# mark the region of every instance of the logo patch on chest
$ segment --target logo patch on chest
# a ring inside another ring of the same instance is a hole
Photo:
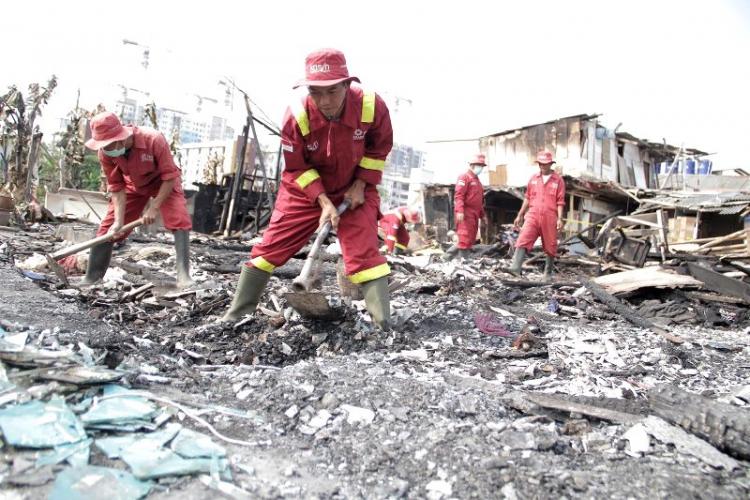
[[[316,151],[319,147],[319,142],[317,141],[313,141],[315,142],[306,145],[306,149],[309,151]]]
[[[146,153],[142,153],[140,159],[141,162],[152,162],[155,160],[154,159],[153,155]]]
[[[354,132],[353,139],[356,140],[363,140],[365,137],[366,132],[361,129],[357,128]]]

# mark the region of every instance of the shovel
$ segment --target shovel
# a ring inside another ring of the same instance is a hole
[[[115,234],[108,233],[84,242],[64,248],[51,254],[45,254],[48,264],[65,286],[69,285],[65,271],[57,261],[61,259],[81,252],[99,244],[111,241],[116,238],[117,234],[129,231],[143,225],[143,220],[139,219],[125,225]]]
[[[293,293],[288,293],[284,296],[292,307],[305,317],[316,319],[326,319],[331,317],[334,313],[323,292],[313,292],[317,281],[316,271],[318,263],[318,254],[323,243],[331,229],[331,224],[328,220],[319,230],[300,273],[292,282]],[[350,200],[346,200],[336,208],[339,216],[350,207]]]

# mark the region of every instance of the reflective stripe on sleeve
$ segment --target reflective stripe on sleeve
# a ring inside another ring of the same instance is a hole
[[[350,282],[357,284],[368,282],[390,274],[390,269],[389,264],[385,263],[369,269],[364,270],[349,276]]]
[[[375,111],[375,103],[376,101],[374,92],[365,92],[363,95],[362,108],[361,123],[371,123],[374,121]]]
[[[366,157],[364,157],[359,161],[359,166],[366,169],[371,170],[383,171],[385,166],[385,161]]]
[[[407,250],[407,246],[404,245],[399,243],[396,243],[395,246],[400,249],[403,250]]]
[[[259,256],[251,259],[251,264],[258,269],[265,271],[269,273],[272,273],[276,266],[267,261],[263,256]]]
[[[303,136],[309,135],[310,131],[310,127],[308,115],[306,110],[301,102],[292,105],[292,112],[299,127],[300,131]]]
[[[296,182],[300,188],[304,189],[306,187],[315,180],[320,178],[319,173],[314,169],[309,169],[300,175],[296,178]]]

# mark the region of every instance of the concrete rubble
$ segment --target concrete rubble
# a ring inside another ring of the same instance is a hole
[[[52,226],[39,224],[29,230],[0,234],[0,419],[4,445],[0,457],[0,490],[31,498],[64,498],[74,488],[116,484],[111,498],[301,498],[552,498],[649,498],[653,497],[746,498],[750,493],[750,463],[743,450],[750,444],[750,308],[739,289],[693,274],[681,259],[670,259],[601,277],[581,257],[560,258],[554,282],[542,282],[540,262],[528,262],[523,281],[507,275],[508,257],[477,250],[473,259],[443,262],[438,255],[391,257],[393,332],[374,331],[361,301],[342,298],[336,285],[335,256],[330,254],[323,265],[324,290],[339,314],[331,321],[304,320],[284,299],[303,262],[298,257],[276,271],[256,313],[231,326],[215,323],[231,299],[240,265],[247,257],[250,246],[193,234],[192,243],[193,288],[177,290],[172,272],[174,256],[169,236],[136,236],[115,251],[113,265],[101,285],[89,288],[66,287],[35,257],[60,247]],[[668,397],[698,397],[692,407],[721,417],[733,441],[712,434],[712,418],[706,417],[704,431],[670,416]],[[18,423],[40,418],[33,434]],[[727,278],[722,262],[711,261],[711,270]]]

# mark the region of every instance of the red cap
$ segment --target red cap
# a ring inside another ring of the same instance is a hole
[[[305,61],[305,79],[298,81],[293,88],[304,86],[316,86],[325,87],[334,85],[341,82],[353,80],[357,82],[361,82],[358,78],[349,75],[345,57],[342,52],[335,49],[321,49],[308,55]]]
[[[537,154],[536,162],[540,164],[550,164],[555,163],[555,161],[551,152],[544,150],[546,151],[542,151]]]
[[[132,135],[132,131],[124,127],[117,116],[111,112],[104,112],[96,115],[91,119],[90,126],[92,134],[92,138],[85,142],[85,146],[93,150],[98,150],[108,145],[113,142],[124,140]]]
[[[470,165],[479,165],[486,166],[485,155],[481,154],[476,154],[470,162],[469,161]]]

